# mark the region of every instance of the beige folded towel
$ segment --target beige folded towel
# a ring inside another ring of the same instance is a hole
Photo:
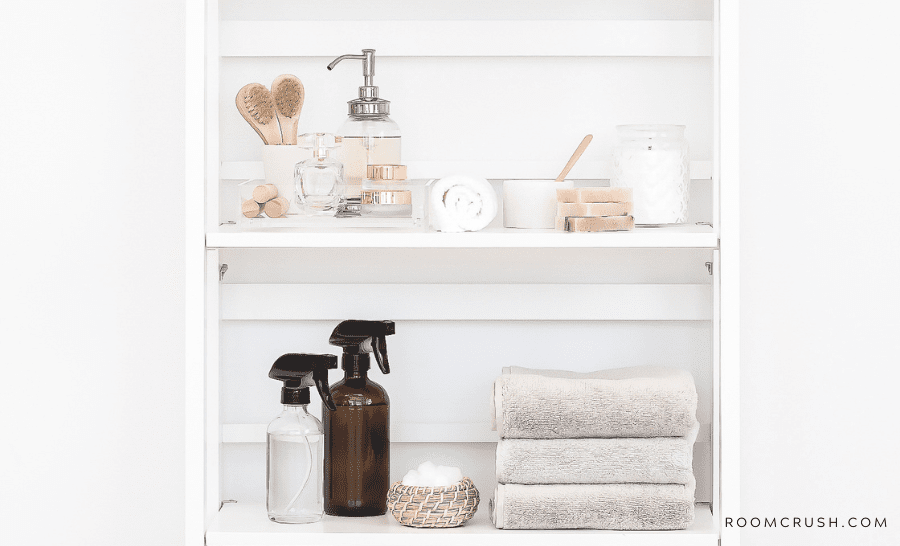
[[[688,484],[694,481],[692,466],[693,448],[699,429],[699,423],[685,437],[542,439],[500,439],[496,451],[496,475],[498,483],[511,484],[622,483]]]
[[[586,484],[540,485],[498,484],[490,503],[491,518],[495,526],[502,529],[598,529],[621,530],[666,530],[685,529],[693,523],[694,513],[694,482],[686,485],[666,484]]]
[[[495,380],[493,392],[492,418],[501,438],[591,438],[685,436],[696,426],[697,393],[691,373],[681,369],[652,366],[640,366],[585,373],[512,367],[503,369],[503,374]]]

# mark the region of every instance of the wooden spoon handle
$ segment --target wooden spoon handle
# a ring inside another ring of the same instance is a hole
[[[583,139],[575,151],[562,171],[555,180],[557,182],[562,182],[586,149],[592,139],[592,135],[588,134]]]

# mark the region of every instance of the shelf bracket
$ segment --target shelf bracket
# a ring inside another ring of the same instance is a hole
[[[704,263],[706,267],[709,275],[713,275],[713,262],[708,261]]]
[[[225,273],[228,269],[228,265],[224,263],[220,265],[219,270],[219,281],[221,282],[224,278]]]

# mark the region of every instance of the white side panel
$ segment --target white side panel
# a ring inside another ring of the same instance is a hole
[[[206,309],[205,304],[205,211],[208,205],[205,200],[206,180],[205,146],[208,136],[204,114],[208,101],[204,71],[206,46],[204,29],[206,25],[204,4],[203,0],[187,0],[185,4],[185,191],[184,199],[185,213],[185,417],[185,508],[184,533],[186,546],[203,546],[206,526],[205,481],[206,474],[204,441],[207,424],[204,418],[205,364]],[[217,185],[213,169],[211,186]]]
[[[220,470],[221,424],[220,397],[221,393],[220,382],[220,334],[219,321],[221,296],[219,286],[219,252],[215,250],[208,250],[206,260],[206,361],[205,402],[205,501],[207,524],[218,509],[221,498],[221,488],[224,478]]]
[[[720,260],[720,328],[719,381],[717,386],[721,402],[719,413],[721,422],[720,441],[720,509],[719,518],[723,546],[738,546],[740,541],[740,529],[724,527],[724,516],[740,514],[740,424],[740,244],[739,141],[739,0],[721,0],[717,3],[718,41],[718,102],[719,128],[718,151],[719,229],[721,243]]]

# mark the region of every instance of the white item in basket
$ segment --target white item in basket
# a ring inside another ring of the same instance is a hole
[[[463,475],[458,467],[452,467],[436,465],[430,461],[425,461],[416,469],[411,470],[403,477],[402,484],[409,486],[424,486],[429,487],[450,486],[462,481]]]

